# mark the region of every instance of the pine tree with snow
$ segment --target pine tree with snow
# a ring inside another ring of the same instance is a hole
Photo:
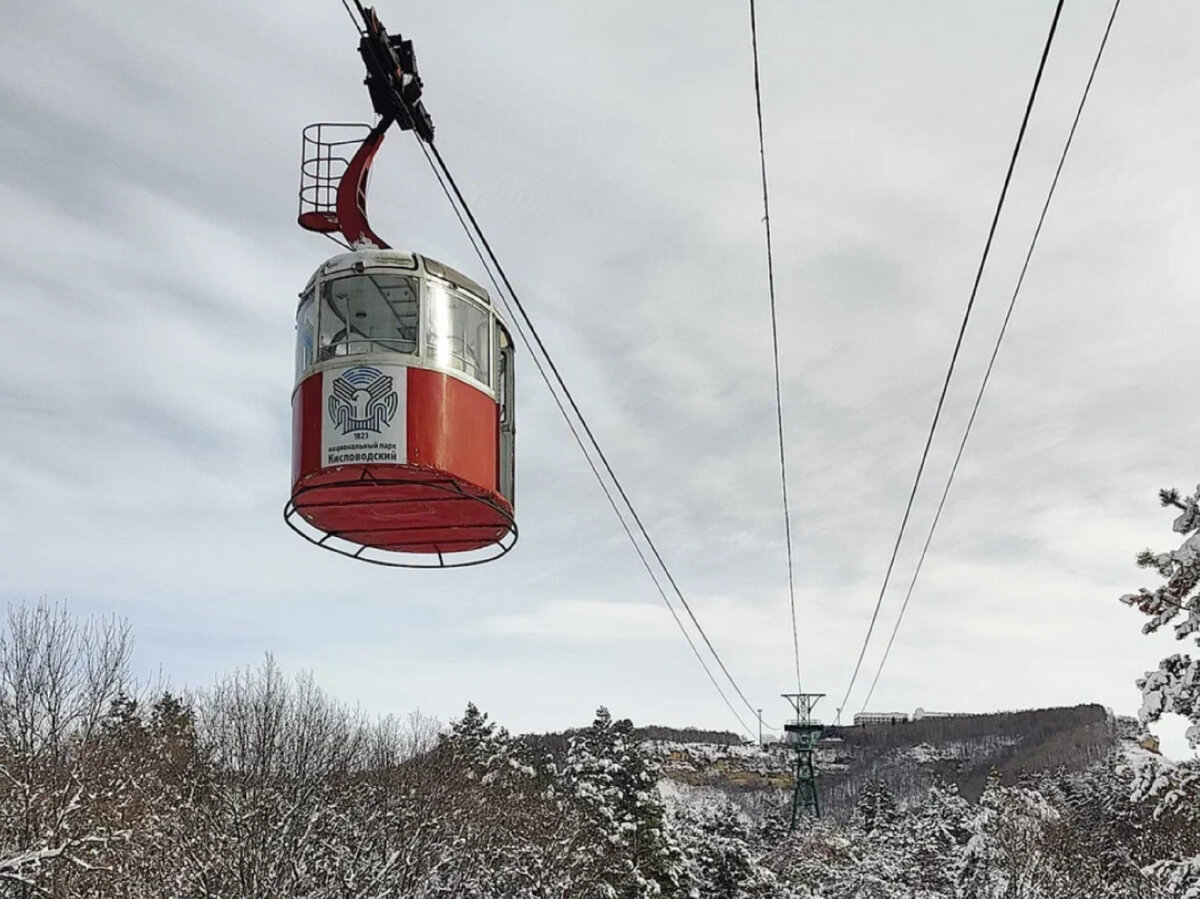
[[[954,899],[968,835],[969,807],[952,788],[934,789],[922,804],[902,810],[893,793],[881,783],[871,781],[861,790],[853,818],[845,824],[828,819],[806,819],[796,833],[768,855],[766,863],[784,885],[806,899]]]
[[[678,855],[665,830],[665,810],[657,791],[658,766],[637,741],[630,720],[614,721],[606,708],[600,707],[591,726],[570,737],[565,773],[572,794],[583,810],[595,840],[586,850],[598,895],[620,899],[634,899],[674,894],[678,881]]]
[[[1121,600],[1149,617],[1142,633],[1150,634],[1169,624],[1178,640],[1192,639],[1200,646],[1200,485],[1192,495],[1184,497],[1174,488],[1159,491],[1160,505],[1179,510],[1171,528],[1185,538],[1177,549],[1161,553],[1145,550],[1136,557],[1139,566],[1156,570],[1166,582],[1152,590],[1141,588],[1137,593],[1122,595]],[[1145,723],[1157,722],[1165,714],[1174,713],[1185,717],[1191,722],[1186,734],[1191,746],[1200,746],[1200,659],[1177,653],[1161,660],[1157,670],[1148,672],[1136,682],[1143,696],[1140,718]],[[1144,758],[1139,769],[1133,797],[1155,801],[1155,816],[1182,822],[1186,836],[1200,832],[1200,816],[1191,811],[1200,805],[1200,768],[1194,763],[1175,766]],[[1200,853],[1195,848],[1189,853],[1182,848],[1145,869],[1177,895],[1192,899],[1200,899]]]
[[[763,864],[790,893],[781,893],[804,899],[829,899],[854,895],[854,874],[864,855],[864,838],[860,831],[828,818],[817,819],[805,816],[799,823],[798,828],[764,857]]]
[[[1047,847],[1051,864],[1060,874],[1060,880],[1068,881],[1083,894],[1095,899],[1124,899],[1129,896],[1149,897],[1163,895],[1143,869],[1174,848],[1166,829],[1154,820],[1151,803],[1131,795],[1131,762],[1140,762],[1140,750],[1125,750],[1080,772],[1042,778],[1039,789],[1062,814],[1059,821],[1050,825],[1047,832]]]
[[[881,782],[872,780],[868,782],[860,792],[855,811],[855,819],[865,834],[870,835],[889,829],[896,821],[899,815],[897,800],[894,794]]]
[[[972,835],[966,847],[959,887],[960,899],[1032,899],[1056,895],[1053,882],[1049,879],[1047,829],[1050,824],[1059,820],[1060,814],[1036,789],[1003,786],[997,772],[992,771],[971,822]]]
[[[1149,618],[1142,631],[1148,635],[1171,623],[1177,640],[1193,637],[1200,646],[1200,562],[1200,485],[1193,495],[1183,498],[1176,489],[1164,489],[1159,493],[1160,504],[1180,510],[1172,526],[1175,532],[1185,536],[1182,544],[1175,550],[1157,554],[1148,549],[1137,555],[1138,566],[1156,570],[1166,582],[1153,590],[1142,588],[1138,592],[1122,596],[1121,601],[1136,608]],[[1200,660],[1193,660],[1189,655],[1175,654],[1160,662],[1158,670],[1146,673],[1138,682],[1143,695],[1141,718],[1147,723],[1159,720],[1163,714],[1173,713],[1187,717],[1191,723],[1186,735],[1193,746],[1200,745]]]
[[[1131,799],[1136,807],[1149,808],[1149,821],[1139,819],[1137,861],[1142,864],[1142,873],[1161,886],[1172,899],[1200,899],[1200,762],[1174,762],[1153,753],[1131,753],[1128,764],[1132,782]]]
[[[915,889],[921,889],[938,896],[953,896],[965,863],[966,850],[971,834],[969,822],[971,814],[970,805],[959,794],[955,784],[933,786],[923,801],[906,815],[897,835],[906,860],[907,883]]]
[[[458,762],[465,766],[467,778],[484,778],[490,776],[493,780],[497,772],[506,766],[512,740],[507,731],[488,720],[488,715],[480,711],[473,703],[469,703],[462,718],[452,723],[450,733],[444,737],[444,745]]]
[[[782,890],[774,874],[760,863],[765,851],[760,836],[752,822],[727,798],[719,796],[693,805],[682,801],[673,807],[668,818],[669,829],[683,857],[680,879],[680,895],[695,899],[779,899]]]

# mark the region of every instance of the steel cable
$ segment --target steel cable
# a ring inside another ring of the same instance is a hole
[[[1054,38],[1065,0],[1058,0],[1048,34],[1012,153],[967,304],[922,453],[914,482],[907,501],[904,513],[864,640],[856,661],[852,676],[837,710],[838,720],[857,680],[882,604],[911,513],[962,345],[1011,181]]]
[[[995,343],[935,514],[900,610],[883,655],[863,703],[864,710],[872,697],[907,609],[945,505],[996,361],[1050,206],[1108,40],[1121,0],[1115,0],[1114,5],[1062,151],[1000,330]]]
[[[755,94],[763,201],[769,300],[771,325],[780,475],[781,483],[789,598],[795,665],[797,692],[803,693],[796,607],[793,542],[791,524],[783,416],[777,307],[773,261],[773,255],[761,93],[755,0],[749,0]]]
[[[423,141],[414,135],[450,204],[514,328],[528,352],[579,448],[644,567],[694,655],[724,703],[746,733],[753,736],[753,732],[737,711],[722,688],[679,616],[640,545],[636,540],[628,523],[591,455],[587,450],[583,439],[568,412],[518,318],[513,314],[510,303],[453,196]]]
[[[544,359],[567,404],[573,412],[604,470],[607,474],[638,531],[700,636],[735,692],[751,713],[757,716],[757,709],[746,697],[700,623],[639,515],[557,367],[519,297],[450,171],[436,144],[430,144],[429,148],[465,216],[470,222],[516,310],[528,329],[533,343]]]

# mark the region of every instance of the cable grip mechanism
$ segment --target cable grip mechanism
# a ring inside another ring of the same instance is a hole
[[[366,194],[371,166],[388,129],[395,123],[402,131],[413,131],[421,140],[432,144],[435,127],[421,99],[423,85],[418,72],[413,43],[398,33],[389,35],[373,8],[365,8],[356,0],[365,28],[358,47],[367,72],[364,82],[379,120],[375,126],[335,123],[315,123],[303,129],[298,224],[307,230],[331,236],[339,232],[349,246],[368,244],[385,250],[390,247],[370,227],[366,206]]]

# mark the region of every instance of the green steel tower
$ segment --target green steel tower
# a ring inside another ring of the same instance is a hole
[[[781,694],[792,706],[796,716],[795,721],[785,723],[784,728],[788,740],[796,751],[795,780],[792,802],[790,827],[794,832],[800,814],[809,813],[820,818],[820,808],[817,787],[817,775],[814,759],[818,742],[824,726],[812,717],[812,710],[818,701],[826,695],[818,693]]]

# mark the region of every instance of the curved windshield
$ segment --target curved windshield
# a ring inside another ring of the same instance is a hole
[[[296,364],[296,378],[299,379],[303,373],[313,363],[316,319],[316,308],[313,291],[311,288],[304,293],[297,313]]]
[[[319,322],[318,359],[323,361],[338,356],[381,352],[416,353],[418,340],[419,306],[418,279],[412,276],[389,273],[367,273],[326,281],[322,284]]]
[[[462,372],[487,386],[491,387],[491,350],[490,313],[475,302],[439,283],[429,281],[429,298],[426,327],[427,358],[439,367]]]

